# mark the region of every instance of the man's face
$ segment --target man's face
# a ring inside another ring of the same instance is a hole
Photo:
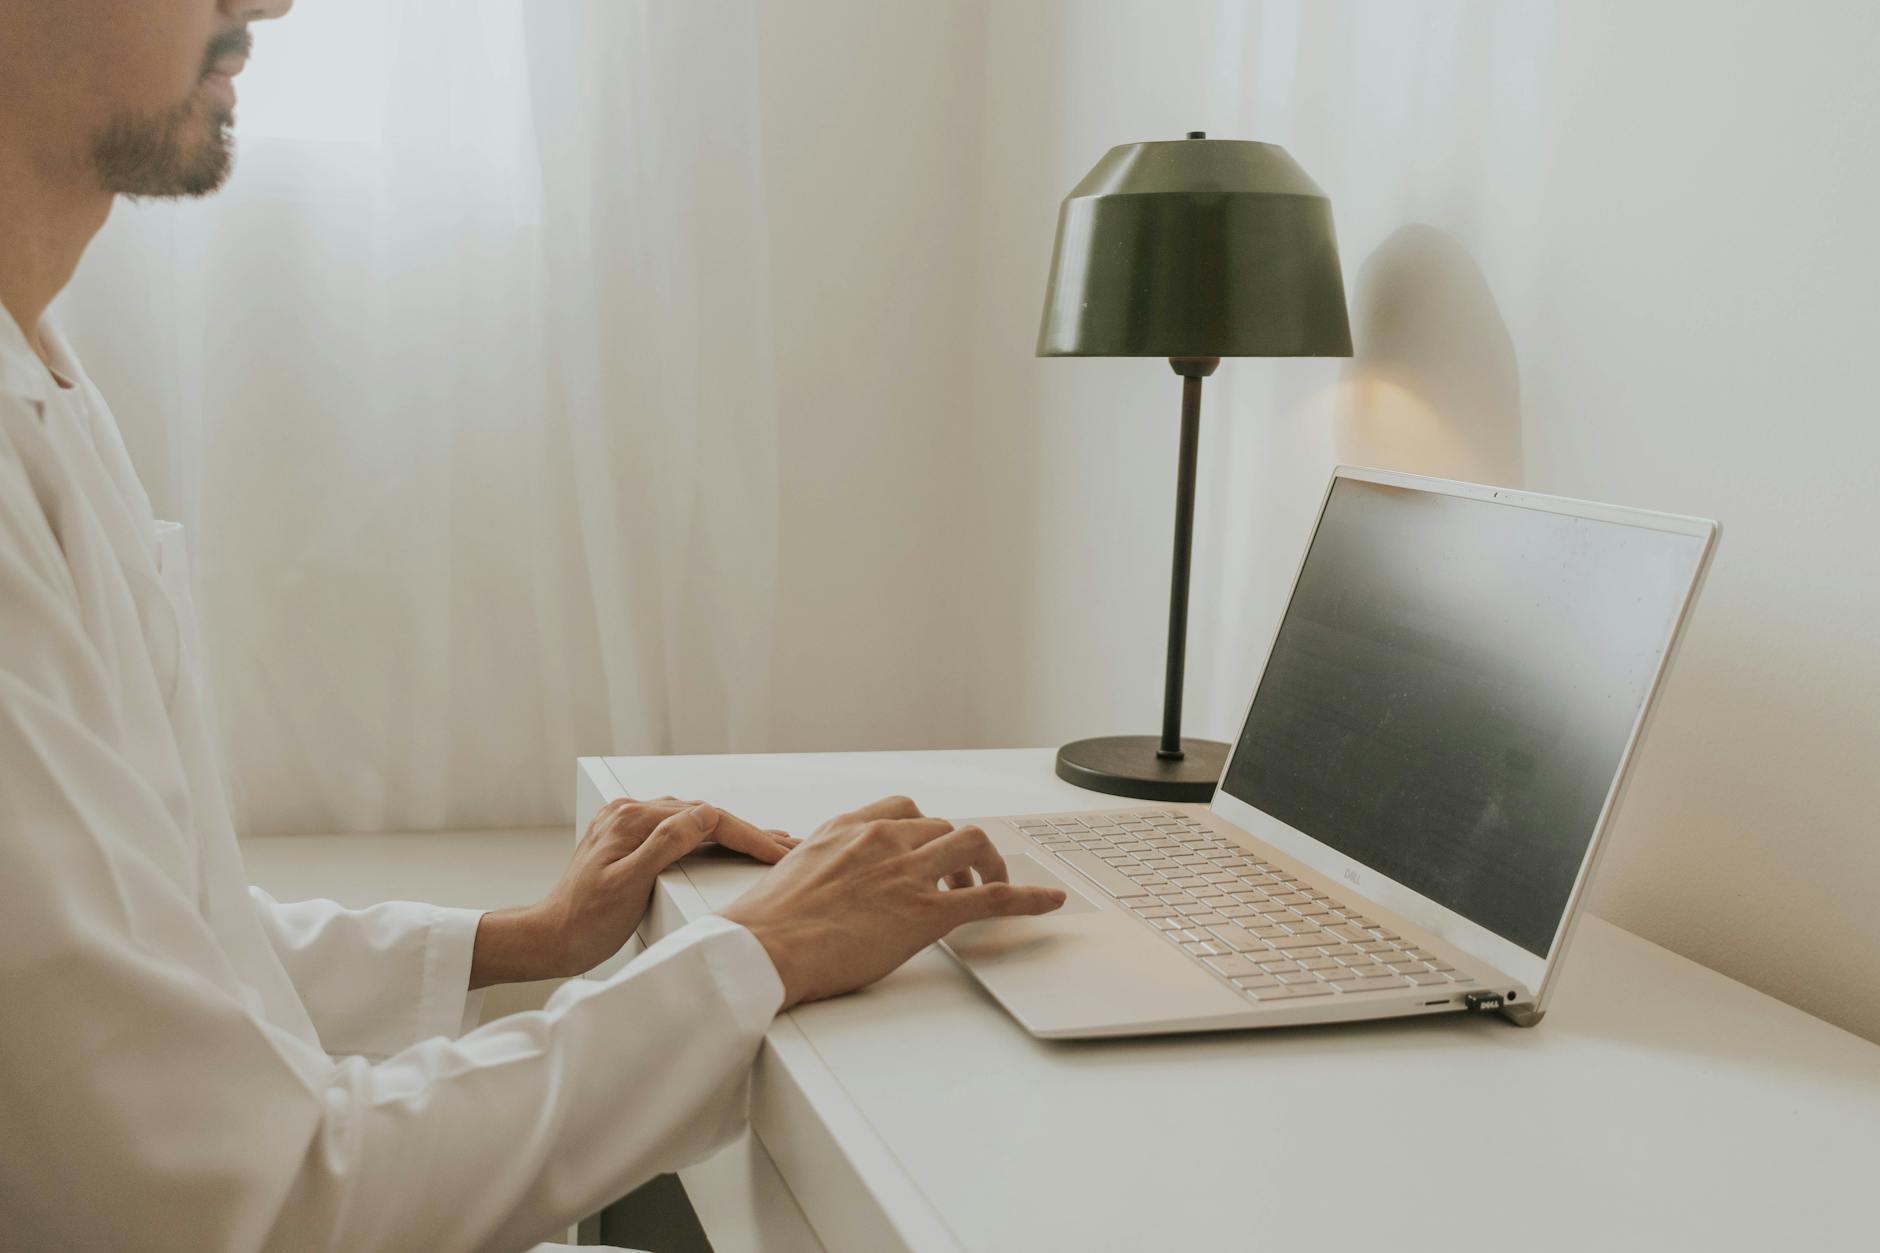
[[[135,196],[202,196],[221,186],[230,168],[234,93],[231,79],[241,68],[250,45],[248,23],[285,14],[293,0],[0,0],[0,40],[14,45],[0,54],[0,71],[15,78],[11,88],[0,88],[0,106],[33,131],[28,138],[43,158],[95,179],[103,190]]]

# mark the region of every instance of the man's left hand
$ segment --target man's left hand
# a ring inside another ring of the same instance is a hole
[[[613,955],[639,927],[658,873],[709,840],[768,864],[778,861],[799,842],[782,831],[763,829],[704,803],[663,797],[648,801],[621,798],[601,808],[585,834],[560,882],[537,905],[487,913],[477,927],[470,987],[577,975]]]

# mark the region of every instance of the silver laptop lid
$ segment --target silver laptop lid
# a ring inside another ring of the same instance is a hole
[[[1565,941],[1645,719],[1714,543],[1715,523],[1406,475],[1340,467],[1333,480],[1214,804],[1222,816],[1539,990]]]

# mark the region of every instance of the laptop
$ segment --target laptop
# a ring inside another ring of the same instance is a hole
[[[1720,532],[1708,521],[1377,470],[1340,467],[1333,474],[1283,616],[1210,805],[1124,803],[1091,811],[977,819],[1003,854],[1014,880],[1065,889],[1067,904],[1050,916],[969,923],[943,944],[1024,1028],[1041,1038],[1105,1037],[1292,1025],[1461,1012],[1497,1012],[1526,1027],[1543,1017],[1646,724]]]

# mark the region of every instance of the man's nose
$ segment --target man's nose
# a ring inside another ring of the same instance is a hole
[[[265,21],[282,17],[292,8],[293,0],[221,0],[221,8],[231,20],[243,22]]]

